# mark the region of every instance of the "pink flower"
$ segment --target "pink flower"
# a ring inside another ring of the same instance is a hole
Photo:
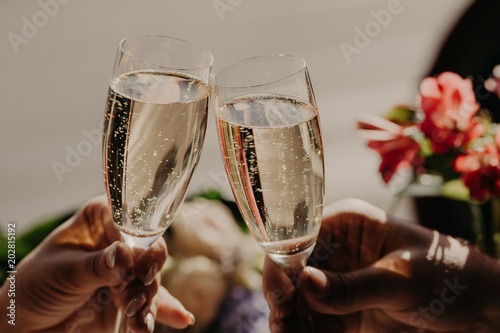
[[[456,158],[454,165],[456,171],[462,173],[462,180],[469,189],[471,198],[480,201],[486,199],[491,195],[495,196],[500,194],[500,154],[498,148],[491,144],[484,147],[481,151],[473,150],[469,150],[467,155],[461,155]],[[495,137],[497,142],[500,141],[498,135]]]
[[[410,168],[415,167],[421,164],[421,159],[419,155],[420,147],[418,143],[403,133],[408,129],[415,126],[401,126],[382,118],[377,117],[370,115],[364,115],[358,122],[358,127],[360,135],[368,140],[368,147],[378,152],[382,159],[379,170],[385,183],[389,183],[393,175],[399,170],[405,168]]]
[[[430,139],[432,149],[437,153],[443,153],[447,151],[451,148],[456,148],[461,147],[473,139],[482,136],[485,130],[484,125],[477,121],[474,116],[479,109],[479,105],[476,101],[471,81],[463,78],[456,74],[451,72],[444,72],[436,78],[432,77],[425,78],[421,83],[420,90],[420,102],[425,118],[420,127],[423,133]]]

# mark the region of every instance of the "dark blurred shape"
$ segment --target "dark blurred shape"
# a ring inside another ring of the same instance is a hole
[[[434,76],[445,71],[452,71],[464,77],[471,77],[478,102],[491,112],[493,118],[496,122],[500,121],[500,102],[498,97],[484,89],[484,82],[491,74],[494,66],[500,63],[500,0],[476,0],[465,12],[447,37],[429,74]]]
[[[494,256],[498,255],[494,239],[495,235],[491,201],[487,201],[483,203],[474,203],[456,200],[444,197],[428,196],[430,197],[415,197],[414,201],[418,220],[420,224],[426,227],[454,237],[458,237],[467,240],[472,244],[476,245],[485,253]]]
[[[455,237],[459,237],[470,241],[475,242],[473,229],[471,221],[474,219],[469,203],[450,199],[443,197],[416,197],[415,200],[418,218],[421,224],[431,229],[435,229],[442,233]]]

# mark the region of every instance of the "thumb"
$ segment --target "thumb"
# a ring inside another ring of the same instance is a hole
[[[122,284],[126,281],[131,273],[133,265],[133,256],[131,250],[121,242],[117,241],[107,247],[98,251],[92,251],[84,252],[81,258],[74,260],[76,266],[80,268],[77,280],[81,282],[81,288],[94,290],[93,289],[105,286],[110,286]]]
[[[298,289],[301,295],[313,310],[320,313],[342,315],[347,314],[374,307],[399,309],[412,301],[413,295],[409,279],[398,272],[372,266],[351,272],[338,273],[321,270],[308,266],[302,270],[299,276],[299,282]]]

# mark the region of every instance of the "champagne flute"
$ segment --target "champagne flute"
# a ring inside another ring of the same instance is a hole
[[[199,46],[179,39],[156,35],[139,35],[126,38],[120,42],[109,87],[104,129],[103,152],[104,171],[107,194],[115,225],[127,245],[146,250],[168,227],[182,204],[195,168],[200,158],[206,130],[209,99],[208,81],[213,60],[212,54]],[[115,332],[127,332],[126,318],[119,310]]]
[[[219,139],[226,172],[239,208],[253,236],[271,259],[283,267],[289,276],[293,277],[304,267],[315,245],[321,222],[324,192],[324,164],[320,124],[314,94],[306,65],[303,59],[287,55],[271,55],[247,59],[220,69],[213,75],[212,98],[217,121]]]

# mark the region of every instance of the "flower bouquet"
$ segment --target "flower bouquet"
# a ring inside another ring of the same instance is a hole
[[[427,77],[421,83],[415,107],[407,106],[398,106],[391,110],[383,117],[364,115],[359,118],[357,125],[360,136],[367,140],[368,147],[379,153],[381,160],[379,171],[385,184],[395,183],[404,184],[399,190],[399,194],[414,195],[432,195],[462,200],[474,205],[486,203],[493,208],[492,219],[487,227],[495,243],[500,244],[499,224],[500,213],[497,201],[500,191],[500,127],[492,121],[488,110],[483,109],[477,100],[472,82],[452,72],[445,72],[435,77]],[[496,66],[492,77],[485,81],[485,86],[488,91],[500,95],[500,66]],[[500,246],[493,244],[488,251],[496,255],[500,254]],[[485,228],[479,231],[479,238],[485,238]],[[481,239],[477,238],[472,240],[481,243]]]
[[[191,333],[230,332],[255,333],[267,330],[269,311],[262,292],[262,271],[265,254],[251,236],[239,212],[235,202],[223,199],[217,191],[208,191],[192,197],[183,204],[179,213],[165,235],[168,246],[169,256],[162,272],[162,283],[196,318],[196,324],[182,331]],[[166,327],[159,327],[154,331],[169,333],[177,331]]]

